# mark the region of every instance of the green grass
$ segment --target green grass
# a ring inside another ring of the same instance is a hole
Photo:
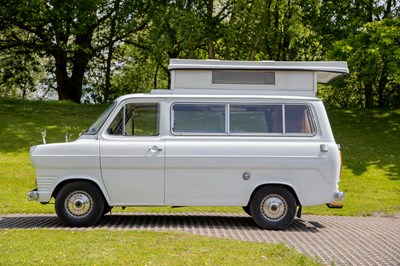
[[[329,210],[325,206],[319,207],[305,208],[307,213],[330,215],[352,215],[367,216],[377,214],[383,214],[388,215],[400,213],[400,110],[364,110],[356,109],[354,110],[333,110],[329,112],[329,116],[335,137],[337,143],[341,144],[343,160],[343,169],[340,187],[345,193],[344,209]]]
[[[394,214],[400,212],[400,110],[331,110],[329,115],[337,143],[341,144],[343,156],[343,172],[340,187],[346,194],[343,209],[328,209],[325,205],[321,206],[304,208],[304,213],[331,215],[372,215],[376,213]],[[41,143],[41,131],[46,127],[48,143],[65,141],[65,132],[71,133],[71,139],[75,139],[82,130],[89,127],[107,106],[89,105],[78,105],[71,103],[4,101],[0,101],[0,192],[0,213],[54,213],[53,205],[42,205],[35,202],[27,202],[26,197],[26,192],[35,187],[35,174],[29,160],[29,146]],[[180,208],[159,207],[155,208],[127,208],[127,211],[182,212],[206,211],[217,212],[241,212],[241,207],[210,207]]]
[[[182,233],[159,233],[143,231],[117,231],[101,230],[79,231],[32,229],[30,230],[0,230],[0,265],[125,265],[319,265],[317,261],[307,257],[281,244],[266,244],[224,239],[218,239]]]

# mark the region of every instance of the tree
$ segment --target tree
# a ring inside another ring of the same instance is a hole
[[[368,23],[356,34],[343,40],[336,42],[329,56],[337,60],[345,60],[349,63],[350,75],[343,81],[339,81],[327,90],[323,89],[321,92],[323,97],[329,98],[328,102],[338,106],[356,106],[369,108],[376,107],[399,107],[400,92],[398,89],[400,85],[400,18],[393,19],[385,19],[381,21]]]
[[[0,50],[4,51],[14,49],[27,54],[34,53],[53,58],[55,65],[54,71],[57,83],[57,91],[60,100],[71,100],[75,102],[80,102],[82,95],[82,85],[89,61],[100,54],[105,48],[109,48],[134,32],[140,29],[137,22],[144,5],[138,1],[130,0],[86,0],[82,1],[76,0],[28,0],[24,1],[14,0],[5,0],[0,7],[0,30],[3,34],[0,44]],[[112,34],[107,34],[110,21],[114,24]]]

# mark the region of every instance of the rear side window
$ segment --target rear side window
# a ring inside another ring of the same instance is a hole
[[[307,105],[285,105],[285,133],[292,134],[302,134],[311,135],[315,134],[315,128],[310,109]]]
[[[312,113],[309,106],[304,104],[293,105],[289,104],[210,104],[186,103],[184,104],[175,104],[172,108],[172,132],[179,135],[203,134],[246,135],[307,136],[315,135],[316,129]]]
[[[230,132],[233,133],[283,133],[282,118],[282,105],[230,105]]]

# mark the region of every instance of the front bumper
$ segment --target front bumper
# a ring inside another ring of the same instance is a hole
[[[35,189],[33,190],[28,192],[28,201],[37,201],[39,197],[39,193],[38,193],[37,189]]]

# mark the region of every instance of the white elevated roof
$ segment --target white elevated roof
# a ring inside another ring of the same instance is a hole
[[[317,83],[321,83],[325,84],[338,77],[345,75],[349,73],[346,62],[315,62],[265,61],[240,61],[206,60],[170,59],[169,69],[171,73],[171,90],[163,91],[154,91],[154,93],[193,94],[236,94],[243,95],[247,94],[278,95],[311,96],[315,96],[317,89]]]
[[[254,70],[285,71],[309,71],[317,73],[317,82],[325,84],[335,78],[349,73],[347,62],[341,61],[239,61],[217,60],[200,60],[178,59],[171,59],[168,67],[169,71],[174,70]]]

